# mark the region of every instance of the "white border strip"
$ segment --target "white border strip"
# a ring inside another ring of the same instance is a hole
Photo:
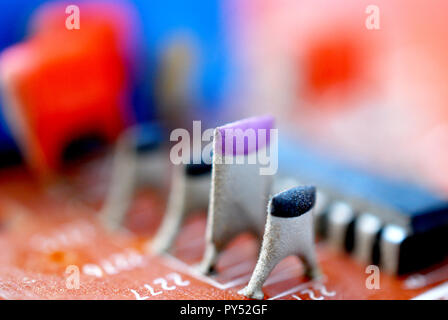
[[[448,299],[448,281],[446,282],[433,288],[428,291],[413,298],[412,300],[438,300],[442,298],[444,298]]]

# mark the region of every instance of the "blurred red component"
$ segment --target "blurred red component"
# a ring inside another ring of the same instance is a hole
[[[356,47],[356,40],[338,38],[332,37],[328,37],[327,39],[323,38],[310,45],[305,57],[305,77],[308,89],[313,95],[319,96],[323,94],[328,90],[337,89],[341,92],[352,88],[353,83],[360,80],[361,72],[361,62],[360,49]],[[303,66],[301,66],[299,72],[303,70]]]
[[[122,129],[126,121],[126,111],[129,107],[128,77],[126,71],[126,57],[122,54],[116,13],[108,18],[107,11],[96,11],[101,18],[95,19],[93,13],[87,14],[88,10],[84,10],[80,30],[68,30],[65,26],[65,10],[48,10],[44,15],[45,26],[37,28],[37,33],[28,40],[5,50],[0,59],[0,72],[6,97],[9,101],[6,106],[10,121],[24,154],[32,169],[45,176],[61,167],[61,157],[65,147],[73,140],[86,135],[99,137],[109,142],[113,141]]]

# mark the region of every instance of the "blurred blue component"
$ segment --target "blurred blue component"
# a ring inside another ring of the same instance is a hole
[[[219,108],[226,91],[231,62],[229,52],[226,41],[225,28],[222,6],[222,1],[216,0],[204,1],[194,0],[190,1],[174,0],[155,0],[151,1],[141,0],[133,0],[143,22],[144,36],[151,65],[156,66],[160,58],[160,53],[171,37],[181,34],[186,34],[192,38],[197,47],[199,65],[192,80],[192,95],[199,98],[200,103],[198,107],[206,109]]]
[[[17,163],[21,161],[21,156],[18,147],[13,138],[10,130],[5,120],[2,108],[0,107],[0,167],[3,166]]]
[[[150,89],[153,88],[153,82],[147,73],[146,75],[138,77],[133,83],[134,87],[132,94],[132,104],[133,112],[135,116],[137,123],[143,123],[154,120],[156,118],[155,107],[155,99],[153,90]]]
[[[152,151],[158,149],[162,144],[165,141],[164,136],[164,132],[160,125],[156,123],[141,123],[136,128],[135,143],[135,147],[138,153],[143,153]]]
[[[10,1],[0,1],[0,51],[13,44],[21,40],[25,37],[29,19],[35,9],[41,4],[49,1],[39,0],[12,0]],[[0,153],[1,157],[0,164],[1,165],[17,162],[20,158],[18,148],[12,137],[9,127],[5,120],[2,106],[0,104]]]
[[[27,32],[29,20],[35,9],[44,3],[54,2],[53,1],[37,0],[8,0],[4,1],[0,1],[0,50],[1,50],[23,39]]]
[[[395,210],[405,217],[414,232],[422,232],[429,231],[436,227],[448,224],[448,201],[440,198],[430,191],[411,183],[393,180],[389,178],[371,174],[358,168],[354,168],[319,153],[306,145],[298,142],[285,139],[279,141],[279,167],[284,174],[293,176],[315,185],[332,189],[345,196],[365,200],[374,205]]]

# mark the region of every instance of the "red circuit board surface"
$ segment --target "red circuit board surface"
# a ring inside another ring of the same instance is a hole
[[[143,300],[162,299],[244,299],[237,291],[247,284],[257,259],[258,245],[250,235],[243,235],[235,240],[225,251],[219,259],[216,276],[201,276],[196,271],[195,266],[201,259],[204,247],[205,213],[200,213],[188,220],[181,230],[172,254],[161,256],[153,255],[145,250],[145,244],[151,241],[164,212],[166,191],[143,189],[139,191],[129,212],[126,225],[129,230],[111,233],[102,228],[96,218],[107,186],[107,167],[100,162],[65,178],[64,182],[49,188],[43,188],[33,181],[22,169],[3,171],[0,177],[0,298],[5,299],[139,299]],[[426,293],[429,298],[446,298],[448,289],[440,289],[448,278],[448,262],[417,273],[397,278],[381,272],[379,289],[367,289],[366,284],[366,266],[358,263],[347,254],[335,251],[322,241],[317,244],[318,258],[325,276],[320,282],[312,282],[304,277],[301,262],[292,257],[287,258],[276,267],[266,282],[264,289],[266,299],[311,299],[315,300],[340,299],[411,299]],[[79,289],[66,287],[71,273],[66,273],[68,265],[79,269]]]

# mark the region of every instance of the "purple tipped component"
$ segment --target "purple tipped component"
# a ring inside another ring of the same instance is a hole
[[[261,116],[259,117],[252,117],[233,122],[217,128],[220,134],[221,142],[217,144],[217,146],[221,145],[221,150],[214,150],[217,152],[221,151],[221,154],[226,155],[245,155],[254,152],[270,144],[270,130],[274,128],[274,117],[270,116]]]

